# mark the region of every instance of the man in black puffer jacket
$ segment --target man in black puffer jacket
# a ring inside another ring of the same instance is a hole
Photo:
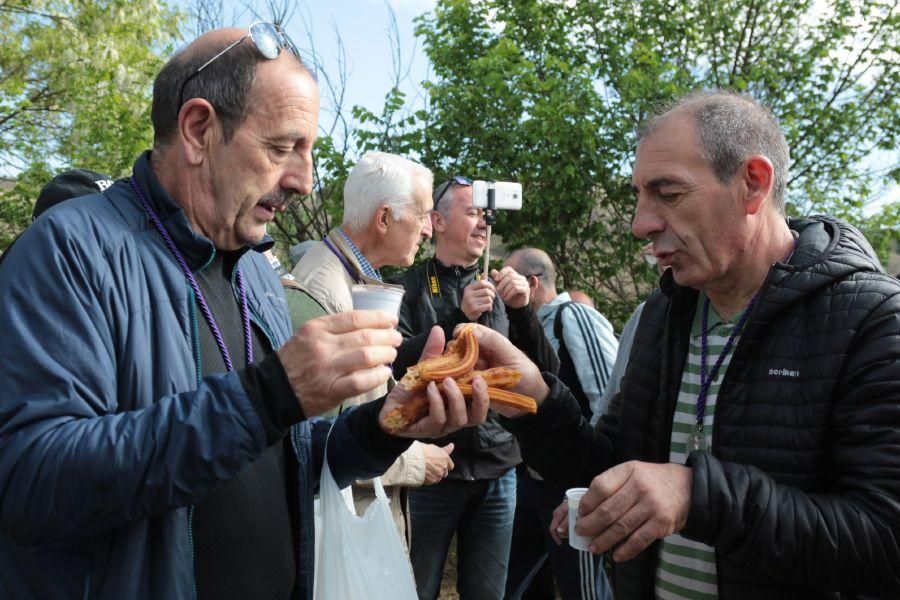
[[[621,389],[596,431],[582,419],[577,403],[551,376],[538,385],[527,372],[519,389],[541,401],[538,415],[502,419],[520,442],[525,460],[548,478],[570,486],[591,485],[579,507],[578,533],[590,537],[593,552],[613,551],[617,600],[664,598],[801,599],[897,598],[900,593],[900,283],[885,274],[864,236],[847,224],[825,217],[785,220],[782,211],[787,168],[787,146],[772,116],[752,100],[718,92],[689,95],[650,123],[639,142],[633,176],[637,202],[633,232],[653,242],[653,253],[669,271],[645,306]],[[561,533],[564,510],[559,508],[553,526]]]
[[[454,533],[458,534],[458,590],[462,598],[502,599],[504,592],[516,497],[515,467],[522,460],[514,437],[499,425],[496,414],[490,413],[484,425],[460,431],[434,443],[443,446],[452,442],[454,467],[445,480],[429,487],[410,490],[412,536],[410,552],[420,599],[432,599],[438,596],[447,551]],[[404,340],[394,364],[395,376],[400,379],[408,366],[417,362],[425,341],[434,325],[442,326],[448,341],[458,323],[478,322],[504,335],[546,371],[557,372],[559,363],[529,302],[529,289],[526,279],[509,268],[493,272],[494,284],[478,278],[478,262],[486,243],[486,227],[482,210],[473,206],[470,180],[457,176],[435,188],[432,214],[436,256],[409,270],[391,281],[402,284],[406,292],[401,306],[399,328]]]

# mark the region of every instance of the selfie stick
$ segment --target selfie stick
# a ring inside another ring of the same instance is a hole
[[[491,186],[487,191],[487,207],[484,212],[484,218],[486,225],[486,243],[484,257],[484,278],[489,281],[490,272],[489,270],[491,234],[491,230],[496,218],[494,214],[495,206],[495,190]]]

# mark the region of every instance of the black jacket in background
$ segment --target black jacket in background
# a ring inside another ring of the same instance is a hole
[[[867,241],[849,225],[824,217],[790,221],[801,240],[789,264],[777,263],[771,268],[726,372],[717,397],[712,452],[694,451],[687,459],[693,473],[691,508],[684,536],[716,548],[719,598],[730,600],[795,600],[900,597],[900,282],[884,274]],[[630,460],[667,463],[672,422],[698,293],[676,285],[668,273],[644,309],[621,388],[595,432],[582,418],[576,402],[555,384],[554,394],[535,415],[502,422],[518,436],[526,461],[549,479],[567,486],[588,485],[592,478],[610,466]],[[616,600],[652,600],[659,547],[658,542],[631,561],[615,565]]]
[[[395,378],[400,379],[405,373],[407,368],[418,361],[432,327],[436,324],[444,329],[446,340],[450,339],[457,324],[470,322],[459,307],[464,288],[474,280],[478,272],[478,264],[470,267],[445,266],[435,259],[430,259],[391,279],[392,283],[402,284],[406,288],[399,319],[399,329],[404,339],[394,363]],[[465,480],[494,479],[522,461],[518,446],[512,435],[498,425],[496,412],[490,411],[486,423],[480,427],[466,428],[433,442],[441,446],[453,441],[455,448],[452,456],[455,466],[447,478]],[[491,312],[483,314],[477,322],[505,335],[531,358],[541,369],[555,374],[559,367],[558,359],[543,331],[542,327],[530,305],[517,309],[507,309],[497,295]],[[432,294],[430,279],[436,276],[440,289],[439,293]]]

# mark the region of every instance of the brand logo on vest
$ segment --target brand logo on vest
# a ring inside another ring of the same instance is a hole
[[[792,370],[784,368],[770,368],[768,372],[769,376],[775,376],[795,378],[799,378],[800,374],[800,370]]]

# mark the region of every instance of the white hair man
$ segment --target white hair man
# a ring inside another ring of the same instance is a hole
[[[378,269],[383,266],[411,266],[421,242],[431,237],[432,173],[422,165],[397,155],[381,152],[370,152],[365,154],[351,171],[344,186],[344,214],[342,224],[308,250],[294,268],[293,274],[299,285],[330,314],[352,310],[351,285],[358,284],[385,286]],[[405,502],[401,500],[401,487],[429,485],[442,480],[453,466],[450,456],[453,444],[442,447],[414,442],[381,478],[391,500],[391,508],[402,538],[408,541],[408,513]],[[354,490],[358,510],[363,510],[375,498],[370,482],[360,482]],[[344,408],[378,398],[387,392],[387,383],[365,394],[347,399],[341,404]]]

